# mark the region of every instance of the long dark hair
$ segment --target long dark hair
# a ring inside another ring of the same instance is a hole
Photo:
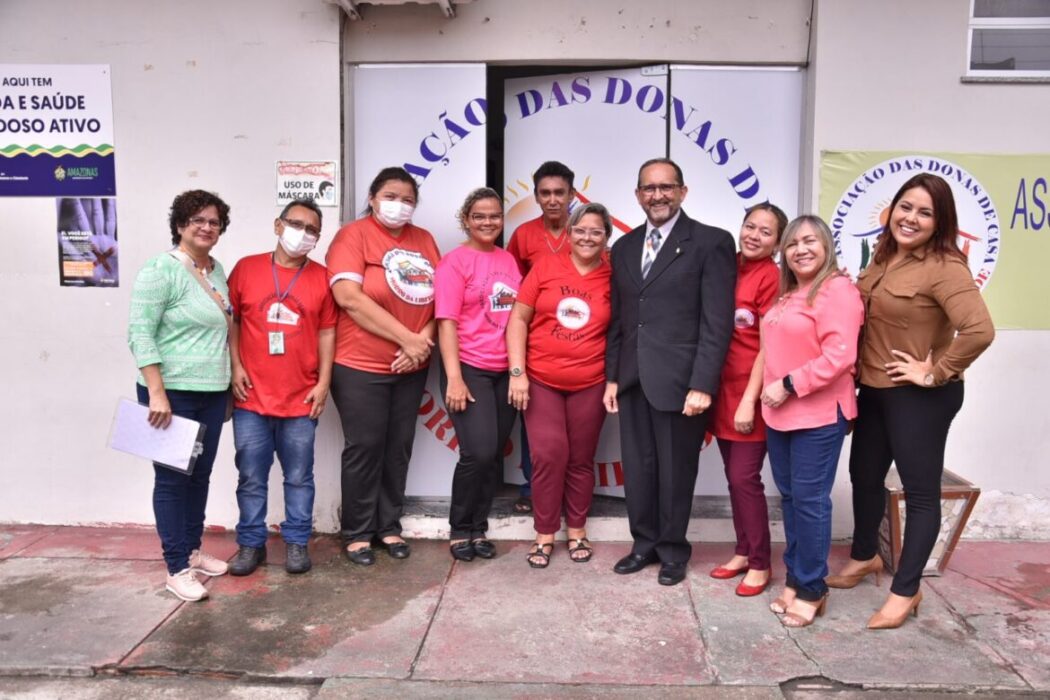
[[[958,217],[953,195],[949,184],[938,176],[926,173],[920,173],[907,180],[896,193],[891,202],[886,223],[876,241],[873,262],[881,264],[891,259],[897,251],[897,244],[890,231],[890,222],[898,202],[909,189],[920,188],[929,194],[932,200],[934,216],[934,233],[926,245],[926,250],[942,257],[946,255],[957,256],[965,261],[966,257],[958,246]]]

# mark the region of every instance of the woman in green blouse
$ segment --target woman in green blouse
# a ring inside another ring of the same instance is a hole
[[[196,575],[214,576],[226,573],[226,563],[200,551],[210,476],[228,403],[230,376],[230,361],[227,338],[229,313],[227,280],[223,268],[209,253],[229,224],[229,206],[217,196],[199,189],[180,193],[172,203],[169,221],[174,248],[148,260],[137,276],[132,293],[128,334],[128,342],[140,372],[137,388],[139,402],[149,406],[149,425],[166,430],[173,415],[197,420],[205,426],[202,451],[189,475],[155,463],[153,502],[156,524],[168,570],[166,589],[183,600],[196,601],[208,595]]]

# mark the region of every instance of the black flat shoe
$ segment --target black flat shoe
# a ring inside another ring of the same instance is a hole
[[[686,578],[687,562],[666,562],[661,564],[658,576],[658,584],[667,586],[676,585]]]
[[[469,539],[449,545],[451,556],[455,559],[468,562],[473,560],[475,556],[475,549],[473,544]]]
[[[343,552],[346,558],[352,563],[363,566],[370,566],[374,564],[376,560],[374,551],[370,547],[360,548],[361,549],[351,550],[344,548]]]
[[[496,548],[493,542],[484,538],[480,538],[472,541],[472,545],[476,556],[485,559],[493,559],[496,555]]]
[[[654,563],[658,560],[656,554],[652,553],[648,555],[641,555],[632,552],[618,561],[614,566],[613,571],[618,574],[633,574],[643,569],[647,566]]]
[[[410,556],[411,550],[409,544],[403,541],[396,541],[394,542],[380,542],[380,546],[386,550],[391,558],[396,559],[406,559]]]

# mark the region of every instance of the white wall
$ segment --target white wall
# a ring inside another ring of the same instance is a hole
[[[874,3],[863,0],[818,0],[810,77],[813,82],[812,100],[811,207],[817,210],[820,152],[827,150],[907,150],[967,153],[1050,153],[1050,131],[1045,127],[1050,108],[1050,85],[966,84],[959,81],[966,68],[968,0],[896,0]],[[1046,374],[1050,343],[1049,331],[999,331],[993,345],[967,373],[965,405],[956,419],[949,438],[946,466],[983,489],[967,535],[975,537],[992,536],[1050,537],[1050,474],[1046,456],[1050,449],[1050,419],[1042,401],[1050,387]],[[844,458],[836,486],[836,534],[848,534],[850,518],[848,475]]]
[[[811,0],[625,0],[619,3],[608,0],[476,0],[456,7],[456,18],[447,20],[436,5],[362,6],[363,20],[345,24],[345,58],[349,63],[407,61],[478,61],[516,63],[584,63],[679,62],[804,64],[809,40],[808,24]]]
[[[0,226],[9,247],[0,260],[0,293],[5,311],[0,329],[0,366],[8,398],[0,409],[0,522],[152,522],[150,469],[139,461],[103,447],[116,397],[132,393],[135,370],[124,340],[130,284],[140,263],[167,245],[166,216],[173,195],[186,188],[216,189],[231,205],[233,224],[215,254],[229,266],[242,255],[271,247],[275,160],[340,157],[340,46],[346,63],[423,61],[558,62],[804,63],[810,55],[802,187],[815,211],[820,150],[828,149],[1050,153],[1045,117],[1050,105],[1046,85],[960,84],[965,62],[967,0],[818,1],[812,48],[808,28],[810,0],[721,2],[714,0],[609,3],[604,0],[481,1],[457,6],[458,18],[446,21],[434,5],[364,6],[365,20],[340,26],[339,10],[322,0],[148,3],[125,0],[3,0],[0,4],[0,63],[107,63],[112,64],[122,285],[118,290],[58,288],[53,199],[0,199]],[[1043,455],[1050,450],[1050,422],[1037,397],[1046,396],[1045,359],[1050,353],[1050,332],[1004,331],[967,376],[967,400],[952,432],[947,464],[983,488],[971,535],[1050,537],[1050,474]],[[317,528],[335,530],[341,437],[331,405],[319,431]],[[209,508],[209,523],[231,526],[236,520],[231,440],[227,432],[220,449]],[[848,535],[850,512],[845,459],[836,488],[836,536]],[[326,209],[325,236],[332,238],[340,216]],[[279,512],[280,500],[272,479],[270,515]]]
[[[188,188],[215,190],[230,204],[232,225],[214,251],[229,271],[238,257],[273,247],[275,160],[340,158],[340,10],[320,0],[139,2],[135,0],[4,0],[0,5],[0,63],[109,63],[112,67],[121,278],[119,290],[58,287],[54,199],[0,199],[0,224],[7,247],[0,259],[0,298],[4,299],[0,337],[0,363],[6,399],[0,407],[3,451],[0,457],[0,521],[53,523],[118,522],[151,523],[151,465],[104,447],[117,396],[134,396],[135,368],[125,340],[129,297],[134,276],[145,259],[171,246],[166,217],[174,195]],[[236,524],[232,435],[225,430],[212,483],[209,523]],[[337,455],[326,441],[317,459],[330,467],[318,476],[321,489],[337,492]],[[330,238],[338,227],[338,209],[327,209],[324,235]],[[323,419],[325,432],[339,434],[334,411]]]

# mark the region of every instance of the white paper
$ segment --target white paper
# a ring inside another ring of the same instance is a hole
[[[205,429],[202,423],[173,415],[171,423],[166,429],[153,428],[148,422],[149,408],[128,398],[120,398],[109,436],[108,447],[144,458],[183,473],[191,473],[196,460],[202,448],[202,442]]]

